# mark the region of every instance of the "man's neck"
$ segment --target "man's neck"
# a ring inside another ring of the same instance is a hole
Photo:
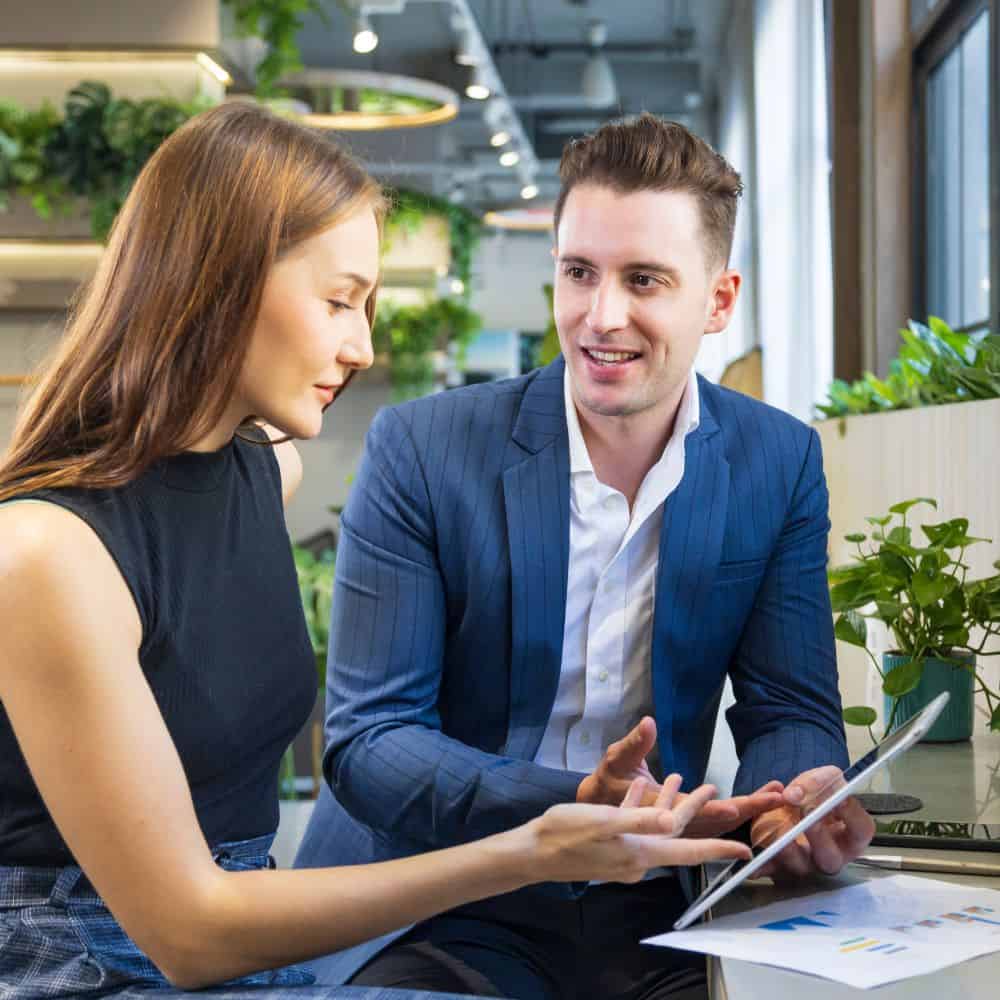
[[[599,481],[621,492],[626,498],[631,509],[645,477],[660,458],[673,432],[687,384],[685,380],[676,394],[676,398],[650,410],[621,417],[611,417],[592,413],[581,407],[576,407],[581,432],[595,474]]]

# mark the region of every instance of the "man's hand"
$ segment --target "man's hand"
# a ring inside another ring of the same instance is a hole
[[[637,778],[642,778],[648,785],[642,804],[653,805],[661,788],[653,778],[646,762],[646,758],[656,744],[657,734],[655,721],[647,715],[622,739],[610,745],[593,773],[582,780],[577,790],[576,801],[582,803],[617,806],[622,803],[632,784]]]
[[[645,781],[645,789],[640,805],[650,807],[656,805],[661,786],[654,781],[645,759],[656,744],[657,733],[655,721],[647,715],[623,739],[609,746],[597,768],[579,784],[576,798],[577,802],[610,805],[618,805],[623,802],[630,787],[638,777]],[[753,794],[706,802],[687,825],[687,836],[715,838],[738,828],[749,820],[782,805],[783,785],[773,780]],[[679,793],[676,800],[678,804],[684,801],[686,794]]]
[[[849,797],[760,870],[759,875],[770,876],[777,882],[785,882],[814,873],[835,874],[861,854],[869,844],[875,832],[874,821],[855,798]],[[821,792],[834,790],[842,780],[842,772],[836,766],[823,766],[802,773],[785,787],[782,805],[758,816],[751,825],[752,844],[766,846],[797,823],[803,816],[802,804],[809,806],[818,798],[822,801]]]

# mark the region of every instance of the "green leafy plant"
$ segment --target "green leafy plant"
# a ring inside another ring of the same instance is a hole
[[[903,343],[886,379],[882,380],[869,372],[853,384],[837,379],[829,387],[827,400],[817,406],[818,413],[829,418],[948,403],[1000,397],[1000,336],[982,332],[966,334],[954,332],[941,318],[931,316],[926,325],[911,320],[900,332]]]
[[[427,392],[431,388],[434,374],[432,351],[454,349],[459,365],[463,362],[466,349],[481,328],[481,317],[460,300],[440,298],[421,306],[395,306],[390,303],[380,305],[373,331],[375,351],[389,353],[391,377],[397,398],[407,398]]]
[[[326,549],[317,556],[307,549],[296,545],[293,549],[293,555],[306,624],[315,659],[318,688],[322,697],[326,681],[326,666],[336,553],[334,548]],[[279,798],[295,800],[298,796],[296,782],[297,778],[293,747],[289,745],[282,758],[279,770]]]
[[[547,365],[557,357],[561,349],[554,314],[554,288],[551,283],[547,283],[542,287],[548,305],[549,313],[549,321],[545,331],[538,359],[540,365]]]
[[[316,660],[318,687],[323,690],[326,680],[326,664],[329,636],[329,627],[336,557],[335,549],[329,548],[317,555],[300,546],[293,546],[293,553],[300,594],[304,610],[307,629]]]
[[[37,110],[29,110],[7,102],[0,102],[0,212],[7,209],[10,195],[14,193],[29,198],[37,213],[44,218],[49,216],[53,202],[60,194],[60,182],[48,175],[45,157],[45,146],[59,122],[58,112],[49,103]]]
[[[850,564],[829,570],[831,601],[836,614],[835,635],[840,640],[865,649],[882,679],[882,689],[893,701],[887,732],[893,726],[899,698],[918,686],[927,657],[951,663],[957,669],[971,669],[986,702],[992,730],[1000,730],[1000,692],[992,691],[974,665],[955,658],[958,651],[980,656],[999,655],[985,651],[990,639],[1000,634],[1000,573],[978,581],[967,580],[966,550],[972,545],[990,540],[969,536],[967,518],[956,518],[937,524],[924,524],[920,528],[925,544],[920,544],[907,520],[907,512],[919,503],[938,508],[933,498],[914,498],[893,505],[886,516],[869,517],[870,533],[858,532],[844,537],[858,549]],[[888,626],[895,643],[895,650],[910,662],[885,673],[867,646],[866,619],[876,619]],[[857,706],[844,709],[845,723],[871,727],[877,715],[871,707]],[[971,641],[974,630],[983,630],[976,646]],[[1000,571],[1000,559],[992,565]]]
[[[187,119],[210,105],[207,101],[182,102],[164,99],[133,100],[113,97],[106,84],[95,81],[84,81],[68,93],[61,119],[50,107],[32,113],[6,104],[0,111],[0,196],[5,201],[12,192],[29,196],[38,215],[47,219],[56,208],[68,209],[76,196],[86,198],[90,206],[92,233],[103,240],[139,171],[161,142]]]
[[[325,17],[323,0],[222,0],[232,10],[237,30],[242,37],[257,37],[267,43],[267,52],[255,69],[256,92],[261,97],[274,96],[278,93],[276,85],[280,79],[303,68],[297,37],[304,25],[304,17],[309,14],[318,14]]]
[[[390,242],[395,232],[403,231],[411,233],[419,229],[428,215],[437,215],[448,223],[452,268],[453,273],[463,281],[465,291],[463,295],[467,298],[471,290],[471,273],[473,256],[482,234],[483,224],[478,216],[462,206],[454,204],[445,199],[406,189],[397,189],[392,192],[392,204],[386,223],[386,239]]]

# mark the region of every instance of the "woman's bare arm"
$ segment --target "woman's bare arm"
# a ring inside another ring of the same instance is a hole
[[[711,857],[746,856],[747,848],[733,842],[673,839],[712,792],[694,794],[672,812],[662,808],[626,809],[580,805],[559,806],[527,825],[476,843],[396,861],[332,869],[227,873],[216,866],[199,827],[181,762],[137,660],[142,628],[132,597],[109,553],[85,523],[55,505],[31,503],[0,508],[0,695],[41,795],[67,844],[122,926],[175,985],[194,988],[335,951],[466,902],[543,880],[637,879],[651,866],[697,863]]]

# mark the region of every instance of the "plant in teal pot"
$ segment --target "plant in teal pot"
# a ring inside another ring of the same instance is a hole
[[[968,740],[973,732],[974,704],[977,693],[983,696],[991,729],[1000,731],[1000,693],[989,688],[978,666],[981,658],[1000,653],[988,649],[992,639],[1000,633],[1000,573],[974,581],[968,580],[967,549],[990,540],[969,536],[965,517],[913,528],[907,522],[907,513],[919,503],[937,507],[933,499],[917,498],[894,504],[886,516],[867,518],[871,530],[844,536],[857,547],[851,563],[829,571],[836,638],[865,649],[882,679],[888,732],[903,723],[943,690],[951,694],[950,702],[925,739],[934,743]],[[877,619],[887,626],[894,645],[879,663],[867,646],[867,619]],[[849,724],[871,727],[878,715],[868,705],[845,708],[844,720]],[[1000,559],[993,566],[1000,570]]]

